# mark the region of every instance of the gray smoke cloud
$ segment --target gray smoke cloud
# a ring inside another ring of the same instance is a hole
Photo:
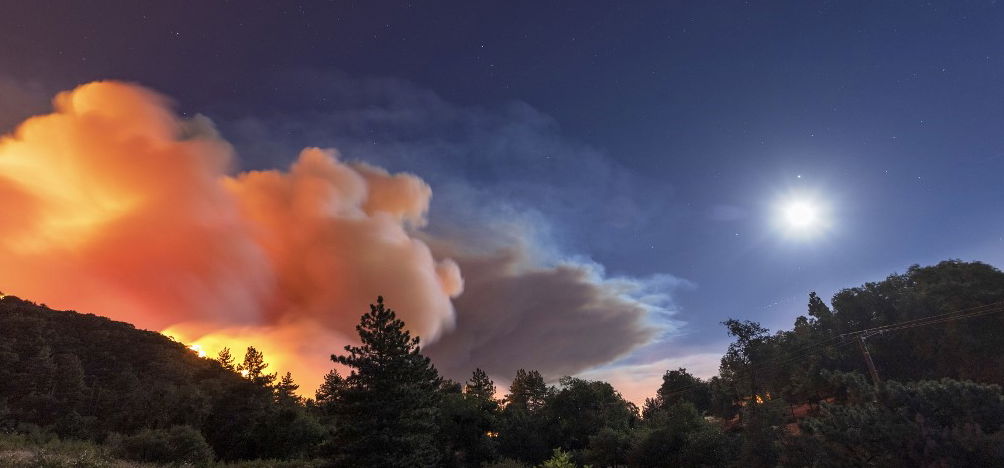
[[[647,320],[652,306],[632,297],[642,287],[635,282],[604,279],[594,265],[569,262],[549,267],[534,266],[524,250],[514,247],[487,254],[455,257],[465,277],[465,292],[453,302],[457,310],[457,326],[425,349],[444,374],[459,380],[468,377],[474,365],[501,379],[510,378],[518,368],[535,368],[548,376],[570,375],[613,360],[650,341],[660,329]]]

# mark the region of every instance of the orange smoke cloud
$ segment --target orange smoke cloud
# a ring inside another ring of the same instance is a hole
[[[376,294],[387,295],[413,331],[426,339],[434,339],[454,324],[452,300],[464,287],[458,266],[450,259],[437,259],[413,232],[424,225],[432,189],[411,174],[392,174],[370,165],[341,163],[333,150],[305,149],[288,171],[258,171],[229,175],[234,154],[205,118],[179,119],[162,97],[135,85],[99,81],[56,96],[53,113],[28,119],[0,143],[0,289],[53,306],[104,315],[168,333],[189,344],[196,340],[211,355],[226,345],[239,355],[248,343],[264,350],[275,370],[292,370],[308,393],[330,364],[326,357],[354,337],[353,327]]]

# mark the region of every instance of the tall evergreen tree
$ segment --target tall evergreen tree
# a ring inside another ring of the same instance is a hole
[[[229,347],[225,347],[219,352],[216,360],[225,368],[232,371],[236,370],[236,366],[235,361],[231,354]]]
[[[263,353],[252,346],[248,346],[243,362],[237,368],[246,378],[259,385],[266,387],[271,386],[277,377],[276,373],[267,374],[263,371],[270,365],[264,361]]]
[[[547,422],[543,413],[548,399],[553,393],[553,389],[547,386],[541,374],[535,370],[518,369],[505,398],[506,404],[500,417],[498,443],[500,455],[535,465],[546,459],[551,453],[549,442],[542,436]]]
[[[536,411],[543,407],[546,399],[551,391],[545,383],[543,378],[539,372],[535,370],[527,371],[524,369],[518,369],[510,387],[509,393],[506,398],[508,405],[516,405],[532,412]]]
[[[345,387],[345,379],[339,374],[337,370],[332,369],[325,375],[322,383],[315,393],[315,401],[317,406],[325,417],[333,417],[334,408],[337,404],[338,398],[342,394]]]
[[[497,408],[498,404],[495,395],[496,388],[493,381],[490,379],[484,370],[477,368],[474,372],[471,379],[467,383],[464,388],[464,392],[467,397],[487,406],[492,406]]]
[[[463,427],[457,441],[457,447],[463,454],[463,459],[466,466],[478,467],[495,456],[497,449],[495,439],[498,435],[498,424],[500,405],[495,396],[496,387],[485,371],[478,367],[464,387],[462,395],[466,416],[463,420]]]
[[[339,404],[339,398],[344,394],[345,380],[335,368],[324,375],[323,381],[316,391],[314,403],[317,419],[324,428],[326,433],[325,439],[318,449],[318,454],[325,457],[332,457],[339,452],[333,444],[332,435],[337,424],[337,417],[336,410]]]
[[[356,328],[361,340],[361,346],[345,346],[346,355],[332,355],[332,361],[352,368],[343,386],[336,390],[339,404],[335,405],[336,425],[331,446],[338,448],[334,461],[337,466],[354,467],[424,467],[437,465],[441,452],[435,445],[437,394],[441,379],[428,358],[421,354],[418,337],[412,337],[394,311],[384,306],[383,297],[378,297],[376,305],[370,305],[370,311],[362,316]]]
[[[294,382],[290,372],[287,372],[275,387],[276,401],[280,403],[300,403],[300,397],[295,392],[300,386]]]

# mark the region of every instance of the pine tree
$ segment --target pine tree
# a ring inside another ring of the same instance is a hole
[[[498,437],[498,428],[500,408],[500,403],[495,397],[496,388],[493,382],[482,369],[478,368],[474,372],[471,379],[464,385],[463,398],[467,413],[465,420],[464,434],[458,438],[458,447],[464,454],[464,460],[467,466],[478,466],[495,457],[497,451],[495,438]]]
[[[339,374],[337,370],[332,369],[325,375],[322,383],[315,393],[315,400],[318,406],[323,408],[327,405],[332,405],[336,402],[345,386],[345,379]]]
[[[500,456],[513,458],[529,464],[536,465],[549,457],[551,450],[551,442],[540,435],[545,433],[547,423],[544,409],[548,399],[553,393],[553,389],[548,387],[539,372],[519,369],[510,386],[508,395],[505,397],[506,405],[500,415],[498,440]]]
[[[270,365],[264,361],[263,353],[252,346],[248,346],[243,362],[237,366],[237,370],[250,380],[255,383],[264,387],[270,387],[277,377],[276,373],[267,374],[263,371]]]
[[[324,380],[315,393],[315,403],[320,415],[319,417],[322,423],[329,426],[333,426],[334,422],[336,407],[345,388],[345,379],[339,374],[337,370],[332,369],[324,376]]]
[[[551,391],[545,383],[543,378],[539,372],[535,370],[527,371],[524,369],[518,369],[511,384],[509,393],[506,398],[507,402],[511,405],[517,405],[531,412],[538,410],[544,406],[545,400]]]
[[[300,387],[295,383],[289,371],[280,379],[280,382],[275,387],[276,401],[280,403],[300,403],[300,397],[294,392]]]
[[[236,370],[234,358],[232,356],[228,347],[224,347],[218,354],[217,361],[225,368],[232,371]]]
[[[350,467],[414,467],[437,466],[441,452],[435,445],[437,392],[441,379],[429,359],[421,354],[418,337],[412,337],[394,311],[384,306],[383,298],[379,297],[376,304],[370,306],[370,312],[364,314],[356,328],[361,340],[361,346],[345,346],[346,355],[332,355],[332,361],[352,368],[351,372],[345,379],[344,386],[337,390],[339,404],[335,405],[336,425],[331,446],[339,450],[334,460],[336,465]]]
[[[496,389],[494,383],[482,369],[478,368],[474,372],[471,379],[467,383],[464,388],[464,393],[467,398],[474,399],[482,405],[498,406],[495,396]]]

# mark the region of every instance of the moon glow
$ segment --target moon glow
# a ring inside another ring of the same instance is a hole
[[[813,198],[805,197],[793,197],[780,202],[777,207],[776,222],[779,228],[789,237],[807,239],[816,237],[828,229],[830,225],[825,205]]]

